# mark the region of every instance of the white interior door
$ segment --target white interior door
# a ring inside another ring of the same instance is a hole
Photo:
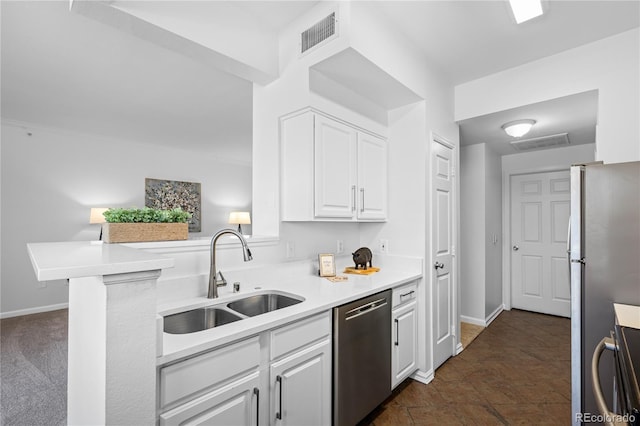
[[[433,325],[434,349],[434,370],[455,353],[455,348],[454,293],[454,235],[453,231],[454,213],[454,166],[452,149],[434,140],[432,144],[432,165],[431,169],[432,179],[432,250],[433,256],[431,268],[432,274]]]
[[[569,273],[567,257],[567,243],[570,208],[570,183],[569,170],[562,171],[511,176],[510,188],[511,202],[511,307],[537,312],[569,317],[570,313]]]

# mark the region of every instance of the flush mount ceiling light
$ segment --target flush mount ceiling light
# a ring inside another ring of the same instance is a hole
[[[515,137],[519,137],[523,136],[529,132],[531,128],[537,121],[530,119],[525,119],[523,120],[518,120],[507,123],[501,126],[504,131],[510,136]]]
[[[543,14],[541,0],[509,0],[516,22],[519,24],[534,18]]]

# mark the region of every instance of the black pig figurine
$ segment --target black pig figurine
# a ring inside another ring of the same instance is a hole
[[[372,265],[372,253],[370,249],[366,247],[362,247],[357,250],[352,254],[355,265],[355,269],[359,269],[360,264],[366,271],[368,262],[370,268]]]

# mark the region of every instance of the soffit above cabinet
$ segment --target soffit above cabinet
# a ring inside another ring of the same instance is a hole
[[[311,70],[321,74],[342,86],[348,88],[350,92],[354,92],[385,110],[390,110],[419,101],[422,98],[351,47],[312,66]],[[322,93],[331,99],[340,95],[336,93],[327,93]]]

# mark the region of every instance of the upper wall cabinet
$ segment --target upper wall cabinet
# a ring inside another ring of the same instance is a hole
[[[283,221],[385,221],[387,216],[387,151],[386,140],[362,129],[314,110],[309,109],[281,118],[281,209]]]

